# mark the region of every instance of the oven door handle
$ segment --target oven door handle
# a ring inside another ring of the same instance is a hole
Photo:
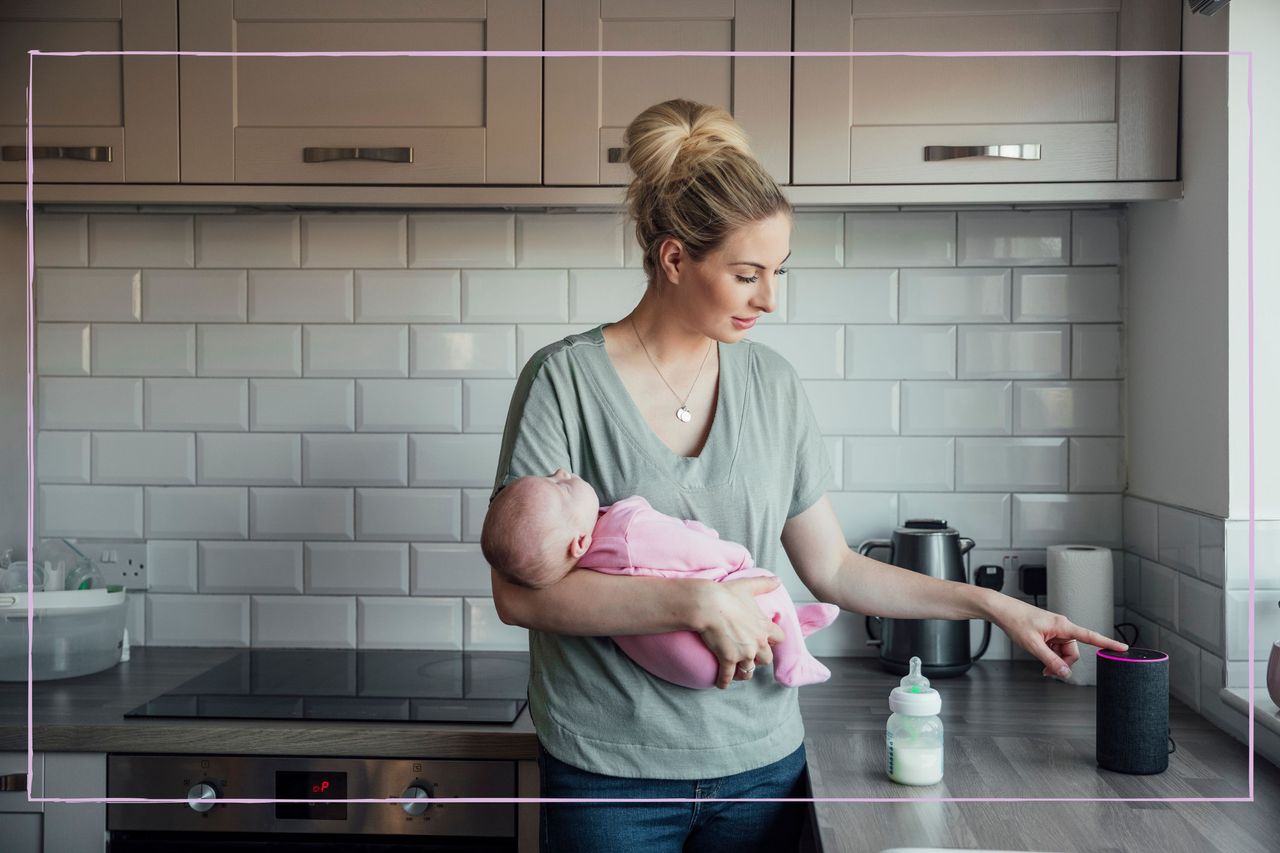
[[[28,789],[27,776],[26,772],[13,773],[0,775],[0,792],[10,793],[11,792],[26,792]]]

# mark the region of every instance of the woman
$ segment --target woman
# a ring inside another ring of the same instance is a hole
[[[780,189],[752,155],[741,127],[723,110],[678,99],[652,106],[634,119],[623,138],[634,179],[626,194],[649,287],[628,316],[544,347],[524,366],[511,401],[493,494],[519,476],[571,470],[595,487],[602,507],[639,493],[659,512],[697,520],[748,548],[759,566],[779,564],[779,543],[814,598],[855,612],[901,618],[990,619],[1045,664],[1045,674],[1059,673],[1078,659],[1077,640],[1114,649],[1123,645],[992,590],[936,579],[860,556],[848,547],[828,497],[832,472],[821,435],[795,370],[774,351],[745,339],[754,320],[776,308],[778,280],[789,253],[793,211]],[[549,588],[514,587],[492,572],[494,603],[503,622],[529,628],[531,663],[529,707],[539,738],[543,798],[737,799],[803,797],[805,760],[797,691],[773,682],[770,646],[783,636],[753,602],[778,581],[758,578],[724,583],[617,576],[576,570]],[[772,851],[794,847],[806,809],[802,803],[642,803],[542,804],[542,849],[549,851],[697,850]],[[675,631],[696,630],[720,662],[719,690],[690,690],[661,681],[630,661],[607,636]]]

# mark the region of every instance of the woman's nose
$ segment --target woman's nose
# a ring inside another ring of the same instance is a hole
[[[763,313],[772,313],[776,308],[776,292],[777,288],[776,279],[770,278],[763,281],[760,287],[756,289],[755,297],[752,301]]]

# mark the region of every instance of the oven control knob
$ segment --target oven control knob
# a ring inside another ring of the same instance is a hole
[[[402,799],[410,799],[414,801],[402,803],[401,806],[407,814],[415,816],[425,813],[430,805],[430,797],[425,788],[417,785],[412,785],[404,790],[400,797]]]
[[[218,796],[218,791],[213,785],[207,782],[201,782],[191,787],[187,793],[187,801],[190,808],[199,813],[209,812],[214,806]]]

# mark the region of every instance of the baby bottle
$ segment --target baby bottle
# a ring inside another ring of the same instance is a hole
[[[891,780],[900,784],[921,786],[937,784],[943,778],[943,725],[938,715],[941,708],[940,695],[920,673],[921,659],[913,656],[909,663],[909,674],[902,678],[899,686],[891,691],[889,703],[892,712],[886,726],[887,774]]]

